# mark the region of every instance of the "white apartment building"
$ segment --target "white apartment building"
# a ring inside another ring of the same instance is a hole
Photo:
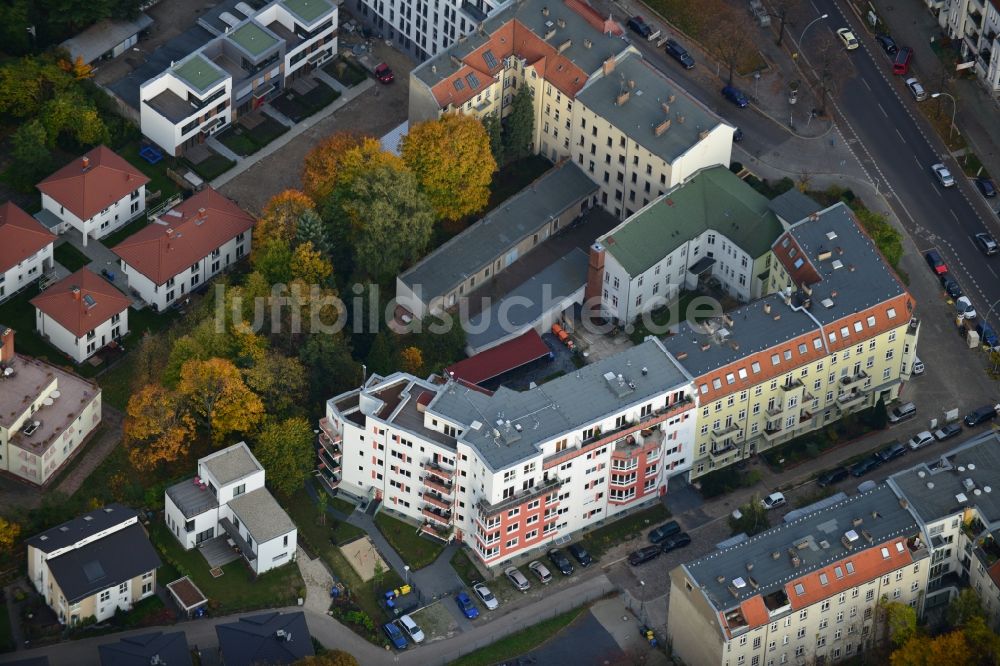
[[[210,17],[202,17],[197,23],[217,36],[197,51],[174,63],[164,72],[140,85],[140,123],[143,134],[172,155],[180,155],[188,147],[225,128],[242,114],[250,112],[284,92],[287,81],[327,61],[337,53],[338,6],[329,0],[274,0],[256,12],[248,5],[240,2],[230,10],[212,12]]]
[[[265,471],[244,441],[199,459],[196,476],[166,488],[164,513],[166,525],[185,549],[189,550],[214,539],[227,541],[238,550],[257,575],[293,561],[296,553],[297,531],[292,521],[265,487]]]
[[[111,342],[116,341],[128,333],[128,310],[131,304],[130,300],[109,282],[86,267],[48,287],[31,301],[36,310],[36,329],[41,336],[77,363],[81,363]]]
[[[705,168],[656,199],[618,226],[599,238],[591,248],[587,299],[599,300],[603,316],[629,323],[643,313],[674,300],[680,291],[709,291],[704,282],[714,279],[717,286],[742,303],[766,294],[767,283],[759,276],[767,274],[771,258],[771,245],[784,230],[776,215],[769,209],[768,200],[723,166]]]
[[[68,164],[36,185],[41,194],[42,210],[40,219],[59,233],[72,228],[82,234],[84,247],[90,238],[99,239],[119,229],[145,213],[145,187],[149,180],[142,172],[105,146],[98,146],[79,159]]]
[[[921,614],[930,561],[922,530],[906,506],[886,485],[771,529],[734,546],[719,550],[672,570],[667,631],[674,653],[687,664],[730,666],[777,666],[781,664],[830,663],[852,658],[881,638],[881,600],[911,605]]]
[[[8,202],[0,206],[0,302],[4,301],[32,283],[54,267],[53,250],[56,237],[34,219],[15,204]]]
[[[161,214],[158,219],[111,249],[120,258],[122,270],[130,287],[145,301],[161,312],[236,262],[249,255],[254,218],[234,203],[208,186],[170,210]]]
[[[978,79],[986,88],[994,98],[1000,99],[1000,11],[999,0],[924,0],[925,4],[937,17],[942,30],[952,39],[960,41],[964,68],[972,68]]]
[[[26,540],[29,579],[62,624],[75,625],[89,617],[100,623],[111,618],[119,611],[129,611],[135,603],[155,594],[156,572],[161,562],[144,529],[135,510],[119,504],[112,504],[73,519]]]
[[[422,523],[424,532],[444,539],[464,541],[490,567],[516,556],[550,546],[552,541],[664,495],[670,478],[690,468],[694,412],[691,380],[656,338],[650,338],[638,346],[521,393],[501,386],[494,394],[461,381],[432,377],[427,381],[403,373],[371,377],[362,388],[330,399],[320,426],[318,475],[331,487],[355,496],[380,499],[385,507]]]
[[[35,485],[42,485],[50,481],[61,468],[80,451],[84,442],[100,423],[102,412],[101,390],[97,385],[53,365],[15,354],[15,332],[0,324],[0,470]]]

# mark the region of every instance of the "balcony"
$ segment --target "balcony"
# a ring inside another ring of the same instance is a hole
[[[331,455],[326,449],[320,447],[318,453],[319,467],[324,468],[328,468],[332,470],[338,470],[340,467],[340,457]]]
[[[613,455],[632,457],[636,456],[640,453],[647,453],[652,450],[658,448],[662,445],[664,434],[660,428],[648,428],[636,433],[631,434],[616,441],[614,445]]]
[[[763,431],[763,436],[765,440],[772,443],[781,437],[787,434],[787,431],[782,427],[780,423],[776,423],[774,424],[768,424]]]
[[[323,481],[324,484],[331,490],[336,490],[338,487],[341,480],[341,475],[327,468],[318,468],[314,474]]]
[[[452,514],[450,511],[446,511],[427,506],[421,507],[421,512],[424,517],[440,525],[445,526],[450,525],[452,518]]]
[[[342,443],[342,435],[336,432],[332,424],[329,419],[325,417],[319,420],[320,434],[320,439],[324,446],[334,445],[338,445]]]
[[[713,445],[709,452],[713,458],[718,458],[726,456],[738,449],[733,443],[725,443],[724,445],[718,446]]]
[[[442,510],[448,511],[452,508],[453,500],[450,500],[436,493],[430,492],[424,492],[422,498],[425,502]]]
[[[449,495],[453,494],[454,488],[454,484],[443,482],[430,475],[425,475],[422,480],[423,485],[426,487],[436,491],[442,495]]]
[[[867,400],[868,394],[861,391],[854,391],[849,393],[845,393],[837,397],[836,402],[836,406],[842,411],[847,411],[855,408],[863,403]]]
[[[554,477],[544,480],[541,484],[534,486],[515,495],[502,500],[496,504],[492,504],[484,500],[480,500],[478,504],[479,512],[482,517],[489,517],[508,509],[518,506],[535,498],[546,494],[558,488],[562,485],[562,480]]]
[[[453,528],[451,525],[443,526],[430,522],[426,522],[420,527],[420,532],[441,540],[448,543],[452,538]]]
[[[717,430],[713,429],[711,432],[711,439],[713,443],[729,443],[728,440],[733,439],[735,434],[737,433],[741,433],[742,429],[739,425],[734,423]],[[737,439],[740,437],[735,437]]]
[[[635,484],[638,480],[638,474],[616,475],[613,474],[610,478],[609,483],[610,486],[626,487]]]
[[[803,383],[798,379],[793,379],[792,381],[783,383],[780,387],[782,391],[792,391],[803,388]]]
[[[853,376],[847,376],[841,377],[838,381],[840,387],[848,391],[861,388],[866,381],[870,379],[870,377],[863,369]]]
[[[456,471],[447,469],[433,462],[426,462],[422,464],[422,468],[426,471],[443,480],[448,483],[451,483]]]

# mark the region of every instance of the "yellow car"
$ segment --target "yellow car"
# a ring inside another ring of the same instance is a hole
[[[859,43],[852,31],[848,28],[844,27],[837,30],[836,32],[847,50],[853,50],[859,48]]]

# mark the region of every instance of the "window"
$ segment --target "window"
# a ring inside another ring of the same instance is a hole
[[[246,484],[241,484],[233,488],[233,496],[234,498],[245,493],[246,488]]]
[[[106,590],[102,592],[101,592],[99,600],[103,603],[109,601],[111,593],[110,590]]]

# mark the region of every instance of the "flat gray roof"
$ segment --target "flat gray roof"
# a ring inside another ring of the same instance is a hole
[[[254,473],[262,469],[259,463],[252,455],[244,441],[203,458],[199,462],[205,466],[215,477],[220,484],[225,485]]]
[[[424,303],[444,295],[506,253],[520,242],[582,199],[596,192],[598,187],[575,163],[566,162],[547,172],[528,187],[502,203],[464,231],[447,242],[401,275],[399,279],[421,296]]]
[[[576,98],[628,137],[670,164],[698,143],[702,132],[710,131],[720,125],[728,125],[691,96],[678,84],[661,73],[636,53],[629,52],[617,63],[613,72],[592,77]],[[672,122],[667,130],[657,137],[654,129],[668,119]],[[619,96],[628,91],[628,100],[618,105]],[[665,112],[664,105],[670,108]]]
[[[177,123],[196,113],[197,109],[190,103],[169,89],[165,89],[164,91],[145,101],[152,109],[173,123]]]
[[[182,481],[167,488],[166,492],[173,502],[186,518],[192,518],[210,509],[218,507],[218,501],[216,495],[211,491],[196,485],[193,478]]]
[[[793,186],[791,189],[771,200],[768,205],[772,212],[788,224],[794,224],[819,211],[823,208],[820,204]]]
[[[704,592],[717,611],[728,610],[757,595],[765,596],[782,588],[791,581],[839,560],[850,560],[852,555],[895,538],[916,536],[918,529],[912,515],[900,505],[899,499],[887,485],[882,484],[872,491],[850,498],[835,505],[766,531],[730,548],[715,552],[683,565],[690,576]],[[738,577],[745,582],[751,576],[759,587],[746,584],[734,586],[738,593],[735,597],[729,588]],[[855,545],[851,550],[845,547],[842,539],[849,530],[854,530]],[[799,567],[794,565],[788,553],[793,548],[800,559]],[[863,530],[872,536],[871,545],[861,536]],[[748,571],[747,565],[752,563],[752,570]]]
[[[501,298],[490,307],[469,320],[466,337],[467,345],[477,351],[485,350],[509,338],[523,333],[534,326],[547,311],[557,306],[586,285],[589,257],[582,249],[575,248]]]
[[[86,63],[92,63],[109,51],[153,24],[153,19],[145,13],[141,13],[135,20],[102,20],[73,37],[64,41],[60,46],[69,52],[74,61],[78,56]]]
[[[241,495],[228,502],[228,505],[239,518],[259,545],[296,529],[295,525],[273,497],[264,487]]]
[[[527,391],[515,391],[501,386],[492,396],[454,381],[447,384],[428,405],[427,410],[450,421],[471,425],[477,421],[482,425],[477,429],[468,427],[459,439],[475,448],[484,461],[494,470],[505,468],[527,458],[538,455],[538,444],[594,423],[617,412],[687,383],[690,379],[653,337],[643,343]],[[495,424],[501,419],[504,425]]]
[[[965,507],[976,506],[990,523],[1000,520],[1000,434],[990,431],[971,438],[944,454],[937,460],[921,463],[911,468],[892,475],[887,482],[908,500],[912,508],[926,524],[961,511]],[[966,480],[972,480],[972,489],[966,487]]]

